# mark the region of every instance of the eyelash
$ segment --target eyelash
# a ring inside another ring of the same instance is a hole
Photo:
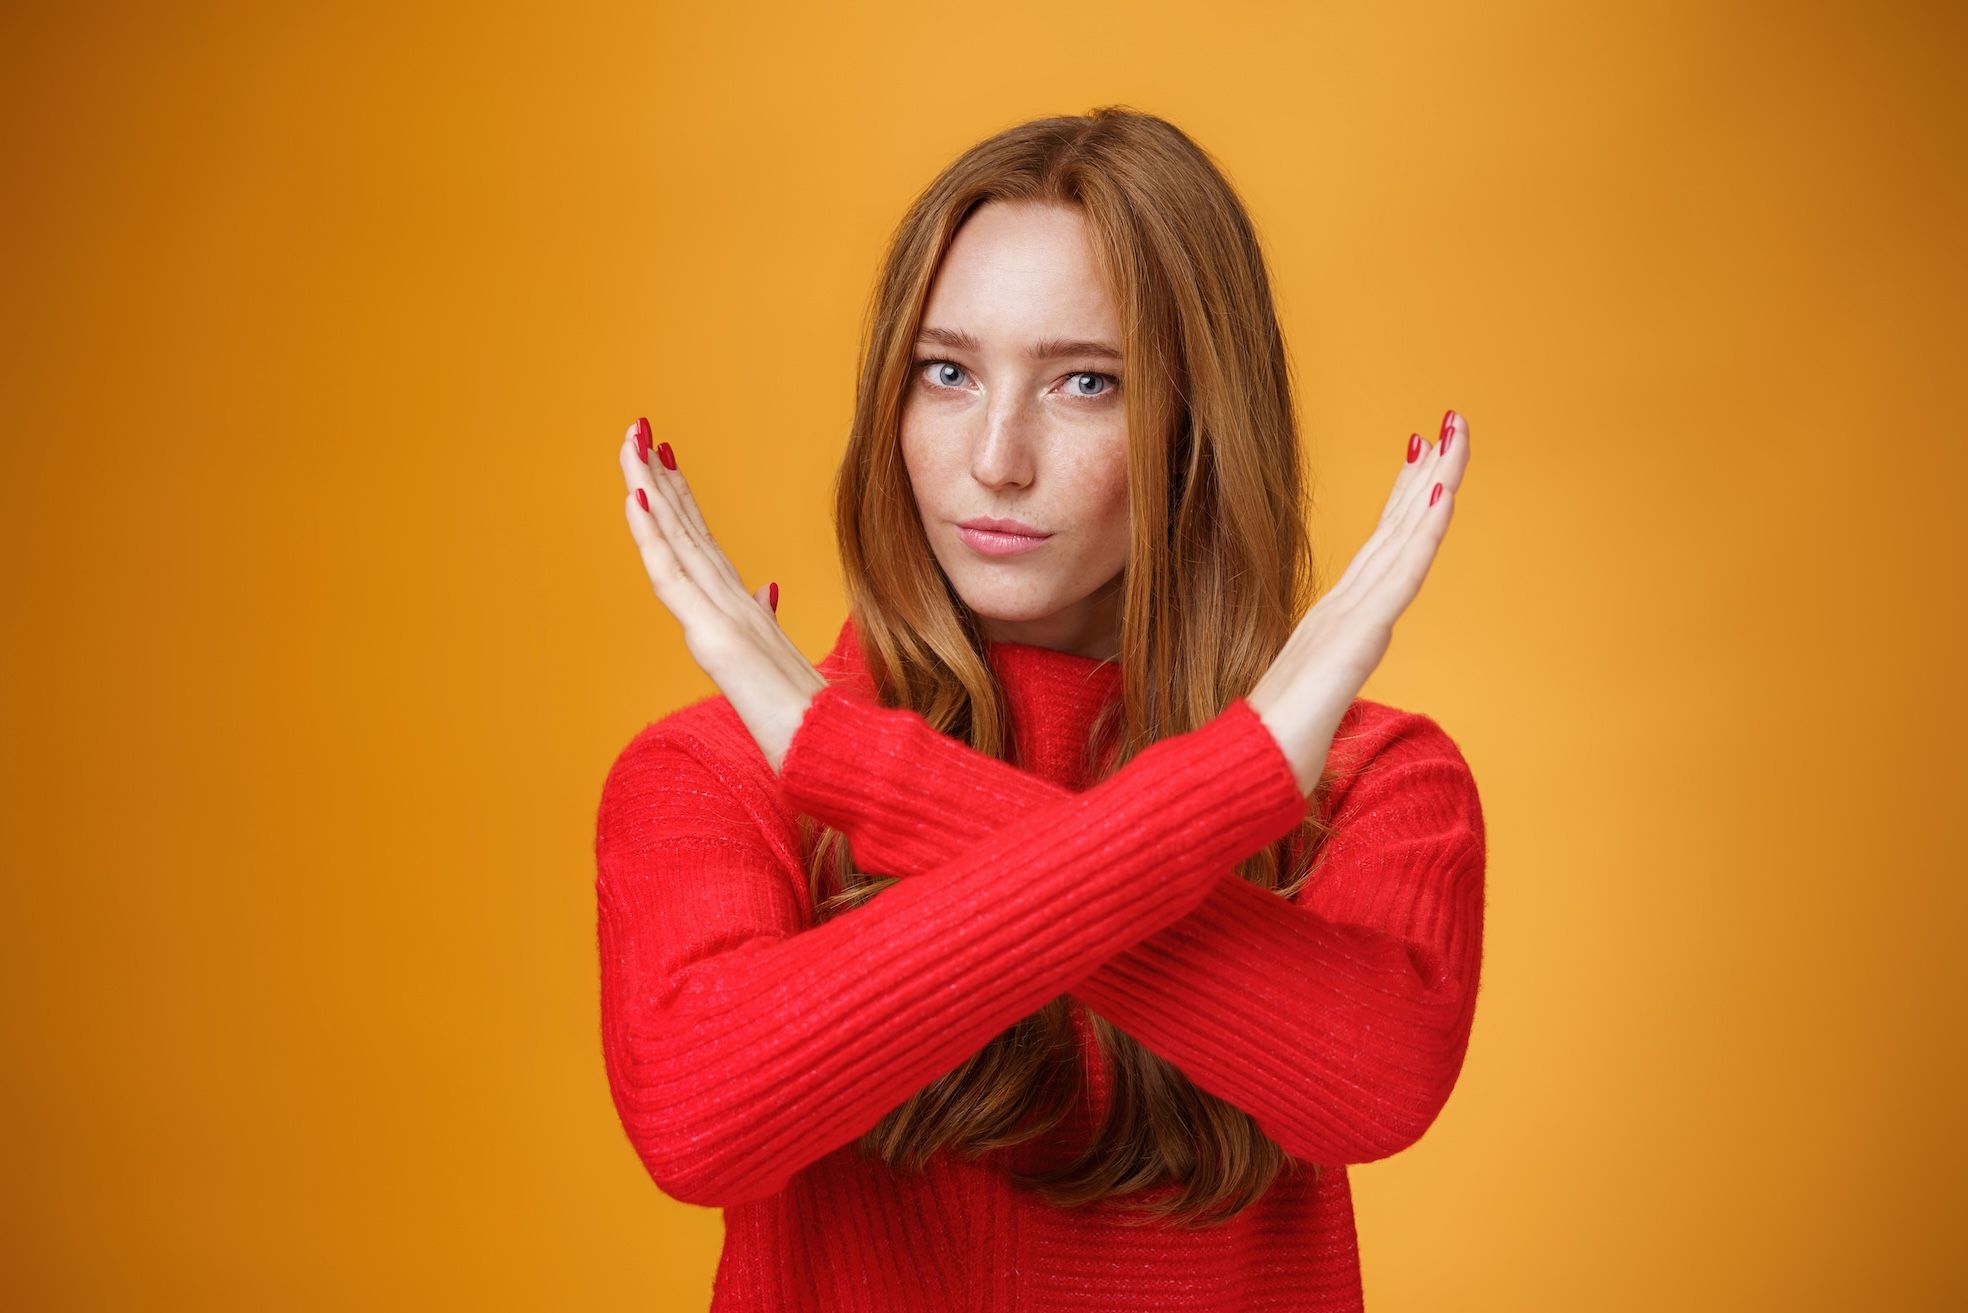
[[[1099,394],[1091,395],[1077,394],[1073,396],[1074,400],[1091,403],[1105,401],[1120,390],[1121,382],[1118,376],[1098,371],[1074,371],[1065,377],[1070,379],[1086,376],[1106,379],[1111,385]],[[945,358],[924,357],[915,359],[913,363],[919,381],[925,367],[931,365],[948,365],[964,371],[963,366]],[[948,390],[944,385],[924,382],[926,386],[938,390]]]

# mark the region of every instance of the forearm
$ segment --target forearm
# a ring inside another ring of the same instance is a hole
[[[652,1175],[676,1198],[721,1205],[771,1194],[796,1170],[868,1131],[880,1117],[1111,958],[1194,908],[1219,872],[1288,832],[1302,819],[1304,800],[1263,726],[1246,709],[1167,743],[1167,752],[1142,755],[1103,786],[1024,813],[1022,824],[960,849],[850,913],[798,929],[788,908],[762,912],[756,900],[779,897],[762,876],[731,871],[729,824],[697,836],[660,836],[639,852],[622,809],[602,867],[604,953],[648,926],[679,923],[684,897],[705,945],[623,953],[639,966],[615,972],[610,990],[612,1078],[624,1121]],[[782,785],[812,803],[832,788],[832,756],[846,740],[823,698],[788,749]],[[702,907],[725,887],[744,890],[742,905]],[[673,824],[689,828],[701,806],[680,806]]]
[[[1457,815],[1441,821],[1431,841],[1405,845],[1384,875],[1410,885],[1413,901],[1405,910],[1392,890],[1379,909],[1383,924],[1350,923],[1370,916],[1371,894],[1350,907],[1343,869],[1326,882],[1329,917],[1316,910],[1318,897],[1292,903],[1231,873],[1220,875],[1196,909],[1104,963],[1070,991],[1208,1091],[1246,1110],[1293,1156],[1321,1162],[1363,1162],[1396,1152],[1420,1136],[1441,1109],[1458,1075],[1468,1040],[1480,962],[1483,856],[1479,837]],[[860,744],[864,774],[853,796],[823,819],[844,829],[865,869],[911,877],[1072,793],[960,743],[916,718],[882,722]],[[1409,783],[1441,790],[1453,810],[1464,804],[1448,764],[1410,767]]]

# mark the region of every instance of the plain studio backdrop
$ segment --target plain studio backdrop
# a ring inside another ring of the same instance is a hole
[[[1016,121],[1116,102],[1169,117],[1219,158],[1260,225],[1297,374],[1319,552],[1331,580],[1371,530],[1410,433],[1463,411],[1477,452],[1444,552],[1365,695],[1432,714],[1463,745],[1483,790],[1490,840],[1485,978],[1461,1085],[1421,1143],[1353,1172],[1368,1306],[1391,1310],[1942,1309],[1968,1298],[1963,1269],[1960,581],[1964,180],[1961,9],[1945,5],[1140,3],[1084,6],[390,6],[10,4],[0,19],[4,157],[5,672],[7,1221],[1,1295],[13,1307],[206,1306],[704,1307],[721,1214],[672,1202],[647,1179],[610,1106],[598,1038],[591,838],[602,775],[641,726],[712,690],[649,588],[624,527],[617,444],[638,413],[672,446],[748,583],[778,580],[786,629],[817,659],[845,613],[826,496],[849,416],[859,315],[886,235],[915,191],[965,146]]]

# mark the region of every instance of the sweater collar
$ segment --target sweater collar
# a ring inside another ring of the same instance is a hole
[[[1077,789],[1088,783],[1082,760],[1099,711],[1122,695],[1123,671],[1118,660],[1104,660],[1014,641],[986,640],[985,657],[1004,694],[1010,714],[1015,750],[1012,760],[1023,769],[1059,785]],[[818,668],[830,682],[849,682],[862,696],[873,699],[874,691],[851,615],[844,621],[833,648]]]

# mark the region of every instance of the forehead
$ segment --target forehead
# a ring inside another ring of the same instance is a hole
[[[1026,341],[1044,338],[1115,339],[1118,329],[1117,309],[1103,276],[1089,227],[1077,207],[989,202],[974,212],[956,234],[938,270],[925,307],[925,325],[966,330],[986,346],[1021,349]]]

